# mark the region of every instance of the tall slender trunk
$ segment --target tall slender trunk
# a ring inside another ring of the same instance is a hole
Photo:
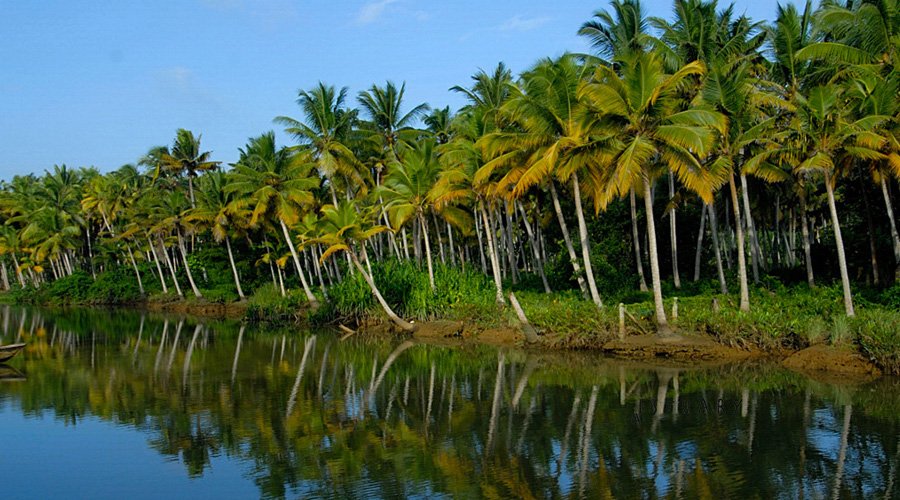
[[[864,208],[868,232],[868,239],[870,250],[870,257],[872,269],[872,282],[875,287],[880,286],[880,275],[877,254],[877,250],[875,238],[875,226],[872,219],[871,210],[869,204],[868,194],[866,191],[866,185],[861,185],[864,204]]]
[[[537,270],[539,275],[541,278],[545,293],[552,293],[544,271],[544,267],[541,258],[537,240],[533,232],[524,208],[520,202],[516,201],[515,204],[520,212],[533,253],[534,265]]]
[[[650,261],[652,288],[654,297],[655,311],[658,329],[658,335],[661,337],[668,337],[674,335],[668,324],[664,307],[661,286],[660,274],[658,262],[654,215],[650,181],[647,177],[643,177],[644,197],[646,216],[648,243],[648,248],[650,256]]]
[[[743,231],[741,225],[741,217],[736,184],[733,172],[729,177],[729,184],[731,196],[731,203],[733,211],[735,223],[736,244],[738,265],[738,275],[740,286],[740,309],[743,311],[749,311],[750,307],[749,300],[749,287],[747,278],[746,261]]]
[[[851,317],[855,315],[852,298],[844,248],[840,225],[836,208],[831,175],[825,171],[825,182],[828,199],[829,209],[831,216],[837,250],[844,300],[846,314]]]
[[[506,221],[505,228],[506,241],[507,255],[513,285],[518,282],[518,269],[515,248],[516,248],[513,235],[512,228],[513,225],[510,210],[508,205],[508,201],[504,199],[504,208],[503,213],[505,216]],[[502,227],[502,218],[498,218],[501,222]]]
[[[898,234],[894,213],[887,183],[884,176],[882,175],[880,185],[884,199],[887,213],[890,224],[890,228],[892,239],[896,270],[900,271],[900,234]]]
[[[189,172],[187,176],[188,180],[189,192],[190,200],[192,209],[196,208],[195,198],[193,186],[193,177],[190,172]]]
[[[746,175],[742,173],[740,176],[741,184],[741,191],[745,214],[746,225],[751,244],[752,270],[755,284],[759,282],[759,272],[758,270],[761,253],[753,219],[750,208]],[[738,220],[737,224],[741,224]]]
[[[592,269],[590,257],[590,245],[582,207],[580,187],[577,174],[572,174],[572,183],[579,233],[585,272],[590,293],[592,300],[598,308],[602,308],[603,305],[597,289]]]
[[[815,283],[811,255],[811,249],[810,236],[807,211],[806,206],[806,200],[805,189],[801,186],[804,191],[799,194],[801,227],[801,234],[803,242],[804,256],[808,285],[811,288],[815,287]]]
[[[582,274],[580,265],[578,261],[567,226],[559,201],[554,182],[551,180],[549,184],[550,188],[551,196],[556,214],[558,219],[565,244],[579,287],[582,293],[585,298],[590,298],[586,283]]]
[[[235,282],[237,291],[239,296],[242,301],[245,297],[240,282],[239,274],[234,261],[232,250],[230,243],[230,239],[227,234],[225,237],[227,251]]]
[[[700,268],[702,257],[703,243],[706,218],[707,215],[706,204],[704,203],[701,213],[700,225],[697,240],[695,255],[695,264],[693,280],[695,282],[699,281],[700,277]]]
[[[721,250],[720,249],[718,230],[716,215],[714,204],[709,204],[704,206],[709,214],[711,238],[713,242],[713,250],[715,255],[715,259],[717,271],[717,275],[720,285],[720,290],[723,295],[727,295],[728,291],[727,282],[724,273]]]
[[[23,275],[21,271],[21,268],[14,252],[13,251],[12,257],[15,268],[17,279],[21,287],[23,288],[25,287],[25,283]]]
[[[454,243],[452,227],[448,221],[447,224],[447,232],[448,236],[449,250],[451,265],[455,267],[457,262],[456,256],[456,252],[454,247]]]
[[[487,266],[485,257],[484,252],[484,246],[482,234],[483,233],[482,228],[481,219],[476,212],[475,218],[476,234],[477,236],[480,261],[483,274],[487,274]]]
[[[636,203],[634,190],[630,189],[629,194],[630,212],[631,216],[632,234],[633,245],[635,254],[636,266],[640,281],[640,291],[644,292],[648,290],[647,286],[642,262],[639,231],[636,212]]]
[[[386,302],[373,280],[372,276],[369,275],[359,261],[358,257],[352,252],[347,252],[350,256],[351,261],[365,280],[376,299],[390,319],[404,331],[411,332],[415,330],[415,326],[399,317]]]
[[[171,274],[177,293],[178,297],[183,297],[183,294],[177,279],[177,277],[174,265],[167,250],[165,249],[164,245],[161,240],[160,243],[162,246],[162,251],[166,258],[166,262]]]
[[[165,281],[164,274],[160,263],[159,258],[154,245],[151,240],[149,236],[146,238],[155,262],[161,283],[161,286],[164,294],[168,294],[168,289],[167,285]]]
[[[674,285],[676,289],[680,289],[681,285],[678,264],[677,235],[676,218],[676,208],[673,206],[669,213],[670,238],[672,267]],[[668,177],[669,199],[673,200],[675,195],[674,186],[674,174],[670,169]]]
[[[432,220],[434,224],[435,228],[434,229],[439,250],[439,254],[441,259],[441,264],[446,264],[446,257],[444,248],[444,244],[441,238],[440,228],[437,217],[434,211],[432,211]]]
[[[176,229],[178,244],[187,277],[195,297],[202,298],[202,295],[195,283],[187,258],[187,253],[185,249],[184,239],[181,234],[180,230]]]
[[[433,267],[431,249],[428,232],[427,223],[424,214],[420,212],[418,216],[424,241],[428,273],[429,273],[429,281],[432,291],[435,292],[436,290]]]
[[[133,254],[130,244],[126,244],[127,251],[135,273],[138,283],[141,296],[145,295],[145,291],[143,285],[141,275],[135,260]]]
[[[493,231],[489,229],[490,225],[487,215],[486,209],[481,202],[479,208],[481,214],[483,223],[486,230],[485,232],[488,245],[488,249],[496,291],[496,302],[500,305],[505,305],[505,300],[502,289],[502,280],[500,274],[500,267],[498,262],[498,258],[494,244]]]
[[[0,277],[2,280],[3,289],[7,291],[10,290],[10,286],[8,276],[6,265],[5,261],[0,260]]]
[[[282,219],[279,219],[283,234],[290,250],[295,266],[303,288],[312,309],[317,309],[319,304],[316,298],[311,291],[309,287],[303,270],[300,264],[299,257],[294,245],[288,229],[285,223]]]

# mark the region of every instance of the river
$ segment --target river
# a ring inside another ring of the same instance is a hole
[[[606,498],[898,498],[900,451],[900,381],[891,377],[864,383],[827,383],[760,362],[711,367],[637,365],[588,353],[546,354],[479,345],[446,347],[358,335],[345,339],[330,331],[268,330],[255,326],[127,311],[82,309],[54,310],[0,306],[0,343],[27,342],[27,350],[0,368],[0,465],[4,498],[244,498],[267,497],[367,498],[419,497],[436,498]]]

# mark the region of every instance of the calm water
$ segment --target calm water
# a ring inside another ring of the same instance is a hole
[[[900,383],[893,379],[855,386],[821,384],[772,366],[734,366],[716,369],[645,368],[588,355],[546,356],[481,347],[450,348],[357,337],[341,341],[330,332],[264,331],[228,323],[204,323],[172,317],[89,310],[54,311],[0,307],[2,342],[28,341],[28,350],[0,369],[0,471],[3,498],[192,498],[321,497],[344,498],[410,497],[771,498],[898,498],[900,450]]]

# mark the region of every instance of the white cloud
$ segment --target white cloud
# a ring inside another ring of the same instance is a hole
[[[356,18],[356,23],[360,25],[370,24],[378,20],[382,15],[387,7],[392,4],[397,2],[399,0],[377,0],[366,3],[359,11]]]
[[[546,16],[540,17],[533,17],[529,18],[516,15],[509,19],[499,26],[500,31],[528,31],[533,30],[545,24],[551,20],[551,18]]]

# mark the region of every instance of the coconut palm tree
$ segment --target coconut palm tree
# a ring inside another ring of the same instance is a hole
[[[199,198],[197,207],[191,210],[185,218],[187,222],[201,229],[209,229],[216,242],[225,242],[236,289],[241,300],[245,298],[232,250],[230,232],[234,232],[246,219],[248,215],[247,210],[240,204],[233,203],[234,192],[226,190],[228,178],[223,172],[212,172],[201,178],[198,184]]]
[[[330,255],[340,252],[344,252],[349,255],[351,261],[357,270],[363,277],[376,299],[391,321],[405,331],[410,332],[415,331],[415,326],[399,317],[385,301],[372,276],[362,264],[360,258],[368,262],[365,242],[375,235],[388,230],[386,226],[374,224],[377,216],[371,207],[364,207],[352,200],[341,202],[338,206],[326,205],[320,210],[319,237],[312,239],[310,243],[320,243],[328,246],[320,258],[323,263]]]
[[[289,227],[298,221],[302,211],[315,202],[312,190],[319,186],[320,180],[313,172],[315,164],[308,152],[276,147],[274,132],[269,132],[250,140],[241,153],[241,157],[231,173],[231,182],[226,186],[226,191],[238,196],[236,203],[250,209],[249,227],[258,227],[263,219],[270,217],[280,226],[308,301],[313,308],[318,307],[318,301],[309,287]]]
[[[211,152],[200,152],[201,135],[196,136],[190,131],[179,128],[176,132],[176,137],[172,146],[168,151],[156,149],[150,151],[151,159],[154,155],[161,169],[177,175],[183,174],[187,177],[191,209],[196,207],[193,182],[198,173],[215,169],[220,163],[209,159]]]
[[[386,160],[396,159],[396,149],[401,139],[413,139],[417,132],[412,128],[418,118],[422,118],[429,109],[425,103],[417,105],[407,112],[403,113],[405,83],[401,84],[399,88],[392,82],[388,81],[383,88],[373,84],[368,90],[359,93],[358,100],[364,114],[368,117],[368,121],[361,123],[361,129],[370,141],[379,145]],[[376,176],[376,185],[380,183],[380,176]]]
[[[357,121],[357,110],[347,110],[345,105],[348,89],[345,87],[338,90],[321,82],[310,91],[300,90],[297,102],[303,113],[303,121],[284,116],[275,117],[275,122],[285,126],[285,131],[297,139],[301,145],[310,148],[312,156],[320,175],[328,180],[333,203],[337,203],[336,184],[339,179],[343,179],[347,184],[347,197],[352,190],[365,187],[362,175],[364,168],[348,145],[352,130]]]
[[[724,128],[724,119],[720,114],[706,110],[694,108],[685,109],[680,94],[680,87],[689,77],[703,75],[703,65],[696,62],[685,65],[673,74],[665,73],[662,59],[654,53],[641,53],[623,63],[621,76],[608,66],[598,66],[593,79],[583,84],[580,93],[594,113],[603,118],[602,126],[610,136],[606,153],[610,159],[599,171],[601,190],[596,195],[601,206],[613,198],[626,195],[635,185],[641,188],[645,204],[652,284],[659,335],[664,338],[672,334],[664,310],[658,261],[651,189],[653,183],[666,167],[674,171],[683,185],[696,192],[707,202],[711,202],[714,190],[724,182],[726,173],[705,168],[699,161],[713,146],[713,127]]]

